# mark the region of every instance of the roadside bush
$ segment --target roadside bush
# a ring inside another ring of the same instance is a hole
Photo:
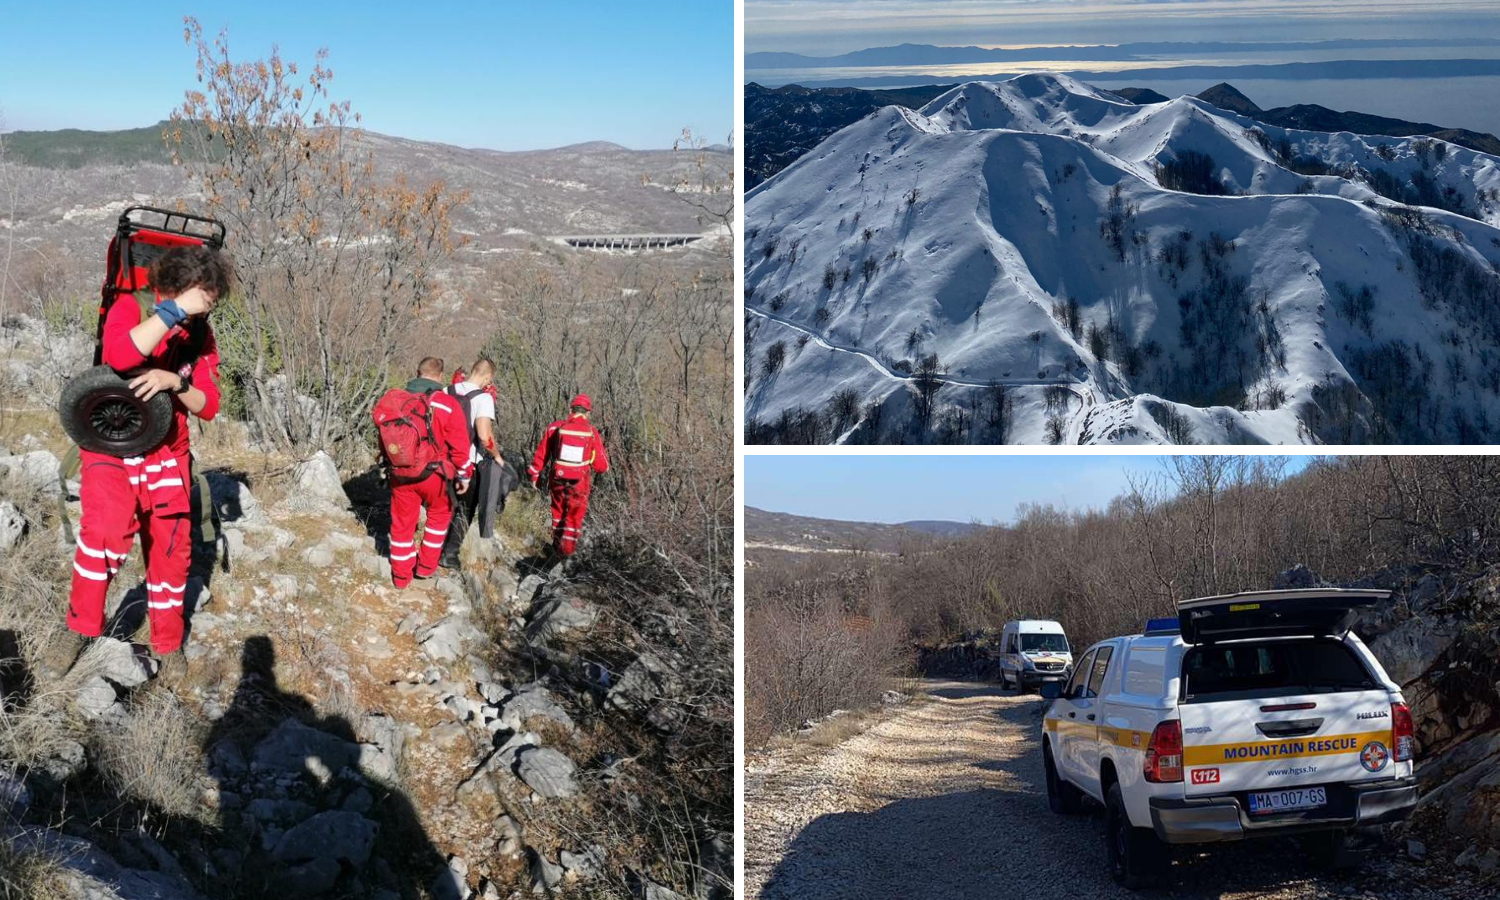
[[[835,709],[853,709],[877,702],[882,691],[909,666],[910,656],[903,650],[895,616],[885,609],[870,607],[867,596],[871,575],[858,566],[832,568],[815,558],[801,565],[768,573],[746,582],[745,639],[746,693],[745,725],[747,746],[761,746],[775,734],[797,728],[804,720],[820,718]]]

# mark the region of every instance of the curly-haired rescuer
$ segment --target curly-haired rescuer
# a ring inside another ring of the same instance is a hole
[[[190,468],[188,414],[210,421],[219,410],[217,347],[207,318],[217,301],[229,292],[234,273],[226,256],[204,245],[168,249],[148,270],[148,290],[154,306],[117,300],[107,310],[102,339],[102,362],[128,378],[131,389],[145,401],[164,391],[172,395],[175,416],[162,444],[137,456],[122,458],[81,449],[80,499],[82,507],[67,615],[68,639],[56,642],[41,663],[43,674],[58,678],[73,665],[89,639],[103,633],[105,597],[138,532],[145,558],[146,592],[151,649],[161,661],[158,671],[171,676],[182,671],[183,603],[191,552],[189,505]]]

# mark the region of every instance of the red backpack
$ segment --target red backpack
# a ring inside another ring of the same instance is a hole
[[[432,408],[427,394],[392,388],[382,395],[373,408],[372,415],[383,457],[388,465],[393,482],[413,482],[442,467],[443,456],[434,432]]]

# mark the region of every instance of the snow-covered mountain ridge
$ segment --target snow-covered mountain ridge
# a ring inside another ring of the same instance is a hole
[[[890,106],[842,130],[746,196],[747,440],[756,441],[1151,442],[1436,442],[1493,440],[1500,416],[1500,159],[1437,140],[1307,132],[1266,125],[1189,97],[1141,107],[1065,76],[1031,74],[1003,82],[958,85],[917,112]]]

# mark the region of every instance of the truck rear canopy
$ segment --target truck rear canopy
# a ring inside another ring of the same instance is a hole
[[[1178,619],[1183,640],[1189,644],[1210,644],[1225,641],[1282,637],[1344,637],[1361,610],[1389,597],[1390,591],[1328,588],[1320,589],[1253,592],[1184,601],[1178,605]]]

